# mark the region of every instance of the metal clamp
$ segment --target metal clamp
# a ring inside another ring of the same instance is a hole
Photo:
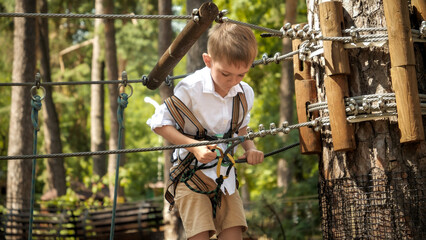
[[[35,78],[35,85],[30,89],[31,97],[35,102],[36,100],[35,96],[37,96],[37,90],[42,88],[43,94],[40,98],[40,100],[42,100],[44,99],[46,95],[46,91],[44,87],[42,86],[41,85],[41,78],[40,73],[36,73]]]
[[[420,33],[420,38],[425,38],[426,40],[426,21],[422,21],[421,25],[419,29]]]
[[[200,18],[199,20],[199,9],[196,9],[196,8],[192,10],[192,18],[194,22],[199,22]]]
[[[358,31],[357,31],[355,26],[351,26],[350,31],[350,35],[352,39],[352,40],[354,43],[358,42],[360,36]]]
[[[262,60],[264,65],[267,65],[267,61],[268,57],[267,53],[264,53],[262,56]]]

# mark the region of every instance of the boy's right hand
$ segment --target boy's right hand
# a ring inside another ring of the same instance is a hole
[[[216,158],[217,156],[216,152],[211,150],[215,148],[215,145],[206,145],[208,146],[204,146],[194,147],[190,150],[194,155],[198,161],[205,164],[210,162]]]

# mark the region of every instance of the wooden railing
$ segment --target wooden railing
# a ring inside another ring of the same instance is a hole
[[[104,208],[100,209],[42,209],[35,211],[33,219],[33,224],[32,239],[109,239],[112,213],[110,208]],[[162,211],[160,207],[147,203],[140,203],[136,204],[128,204],[117,207],[115,218],[115,239],[161,239],[163,222]],[[9,209],[6,213],[0,213],[0,239],[28,239],[29,211],[21,211]]]

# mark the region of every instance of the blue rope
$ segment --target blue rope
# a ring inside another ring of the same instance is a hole
[[[39,130],[38,117],[38,112],[41,108],[42,104],[41,103],[41,97],[38,95],[36,95],[32,97],[31,104],[32,109],[31,116],[32,123],[34,128],[33,139],[33,155],[37,155],[37,134]],[[31,186],[30,207],[29,232],[28,239],[30,240],[32,239],[32,235],[33,213],[34,209],[35,187],[35,182],[36,158],[34,158],[32,162],[32,177]]]
[[[124,110],[127,106],[128,102],[128,98],[129,96],[125,93],[121,93],[121,94],[118,98],[118,104],[117,115],[119,127],[118,138],[118,149],[122,149],[122,131],[124,130],[123,121]],[[110,240],[113,240],[114,238],[115,218],[116,212],[117,198],[117,194],[119,182],[119,170],[120,158],[121,154],[117,154],[116,165],[115,181],[114,192],[113,206],[112,213],[111,225],[110,234]]]

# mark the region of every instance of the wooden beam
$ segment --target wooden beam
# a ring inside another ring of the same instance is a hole
[[[333,146],[335,151],[350,151],[356,148],[353,126],[346,121],[346,110],[344,98],[349,96],[349,90],[346,75],[350,74],[350,69],[348,55],[341,42],[335,41],[323,41],[325,64],[325,71],[328,76],[324,80],[326,90],[331,130],[332,134]],[[344,28],[343,17],[343,11],[342,2],[334,1],[321,2],[319,6],[321,31],[324,37],[338,37],[342,36],[342,29]]]
[[[303,123],[315,119],[319,117],[319,112],[317,111],[312,113],[310,119],[307,111],[307,104],[313,103],[317,103],[317,92],[315,80],[311,76],[310,72],[311,68],[310,62],[302,61],[300,60],[298,55],[293,55],[293,62],[295,85],[295,90],[298,122]],[[321,146],[320,131],[316,132],[313,128],[305,127],[301,127],[299,130],[300,148],[302,154],[316,154],[321,153]],[[302,41],[299,39],[294,39],[292,42],[293,51],[298,50]]]
[[[214,3],[210,2],[205,2],[199,9],[199,21],[190,20],[185,27],[162,56],[148,76],[146,85],[149,89],[153,90],[159,87],[164,81],[168,75],[189,50],[192,46],[198,39],[211,25],[218,15],[219,12],[217,7]]]
[[[389,39],[389,49],[391,61],[391,70],[392,86],[395,92],[398,116],[398,123],[401,134],[400,143],[414,142],[424,140],[424,133],[417,82],[415,67],[415,59],[413,43],[410,24],[408,4],[405,0],[387,0],[383,1]]]

